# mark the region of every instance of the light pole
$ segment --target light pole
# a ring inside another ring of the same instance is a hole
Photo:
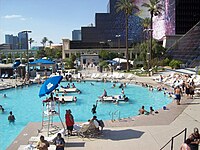
[[[110,49],[111,47],[111,40],[107,40],[109,47]]]
[[[150,44],[148,44],[149,46],[148,45],[147,56],[147,64],[148,72],[149,76],[151,76],[150,72],[151,64],[151,58],[152,46],[152,37],[149,38],[151,38],[150,40]],[[147,32],[148,36],[150,32],[150,37],[152,35],[153,29],[145,29],[142,31]]]
[[[120,38],[121,36],[122,35],[118,34],[114,37],[118,38],[118,50],[120,50]]]
[[[23,31],[21,32],[26,34],[26,40],[27,54],[27,73],[28,77],[27,77],[29,81],[30,72],[29,71],[29,46],[28,37],[28,33],[31,33],[33,31]]]

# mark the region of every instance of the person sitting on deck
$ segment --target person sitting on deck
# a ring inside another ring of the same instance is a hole
[[[53,141],[56,146],[56,150],[64,150],[65,142],[64,138],[62,138],[61,133],[58,133],[56,138],[53,139]]]
[[[48,150],[49,145],[50,145],[48,141],[44,139],[44,136],[42,135],[41,134],[40,139],[37,144],[36,147],[37,149],[42,150]]]
[[[154,110],[152,106],[151,105],[149,114],[153,114]]]
[[[97,120],[97,117],[96,116],[92,116],[94,117],[90,120],[90,124],[92,124],[96,131],[99,132],[99,124]]]

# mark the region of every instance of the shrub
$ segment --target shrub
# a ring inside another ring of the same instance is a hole
[[[180,64],[182,64],[182,62],[178,60],[176,60],[172,59],[174,60],[170,61],[169,65],[172,69],[176,69],[180,68]]]
[[[166,66],[168,66],[170,62],[170,59],[169,58],[165,58],[163,61],[163,65]]]

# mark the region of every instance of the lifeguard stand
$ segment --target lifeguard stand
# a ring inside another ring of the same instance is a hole
[[[53,124],[53,121],[54,117],[59,117],[61,123],[64,130],[65,132],[65,127],[62,121],[60,114],[60,102],[58,101],[53,100],[49,99],[43,101],[42,119],[42,125],[41,130],[43,130],[47,132],[47,136],[48,136],[55,133],[59,130],[61,129],[57,126]]]

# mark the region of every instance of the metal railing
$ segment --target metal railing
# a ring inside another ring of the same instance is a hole
[[[113,112],[109,112],[109,114],[111,117],[111,121],[114,121],[118,119],[119,121],[121,119],[120,115],[120,111],[118,110],[117,110]]]
[[[174,138],[175,138],[184,132],[184,142],[186,140],[187,128],[185,128],[185,129],[171,138],[160,150],[163,150],[171,141],[171,149],[169,150],[173,150],[174,146]]]

